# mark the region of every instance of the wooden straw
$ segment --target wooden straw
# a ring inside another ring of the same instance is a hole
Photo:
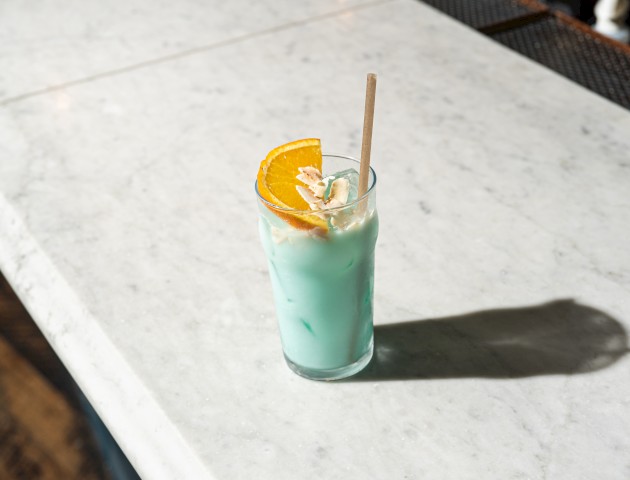
[[[374,113],[376,82],[376,74],[370,72],[367,76],[366,96],[364,118],[363,133],[360,166],[358,193],[359,199],[367,192],[370,167],[370,160],[372,137]]]

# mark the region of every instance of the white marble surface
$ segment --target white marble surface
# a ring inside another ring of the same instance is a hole
[[[303,22],[309,22],[391,0],[279,0],[262,2],[253,0],[210,1],[188,0],[111,0],[104,2],[97,0],[41,0],[34,5],[16,0],[0,1],[0,65],[3,73],[0,77],[0,105],[62,86],[91,81],[94,77],[111,76],[175,58],[213,49],[229,43],[273,31],[294,27]]]
[[[630,364],[626,332],[630,327],[630,195],[630,113],[507,50],[416,1],[393,0],[235,40],[215,48],[17,100],[0,106],[0,267],[144,479],[279,479],[426,478],[489,479],[627,479],[630,475]],[[279,143],[306,136],[321,136],[326,151],[358,155],[365,72],[379,73],[373,161],[379,175],[378,198],[381,229],[377,250],[375,309],[378,360],[356,382],[316,383],[294,376],[283,363],[264,257],[257,235],[253,181],[260,157]],[[201,35],[191,23],[190,45]]]

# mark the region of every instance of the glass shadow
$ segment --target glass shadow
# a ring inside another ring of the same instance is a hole
[[[515,378],[541,375],[586,373],[602,369],[614,363],[629,351],[627,344],[627,333],[619,322],[602,311],[568,300],[557,300],[540,306],[482,311],[447,318],[420,320],[375,326],[375,352],[371,363],[361,372],[347,381],[374,381],[416,379],[484,377],[493,378]]]

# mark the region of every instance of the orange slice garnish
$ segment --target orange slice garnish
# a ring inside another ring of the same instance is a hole
[[[306,186],[296,178],[299,174],[299,168],[310,166],[322,170],[322,164],[321,144],[319,139],[309,138],[291,142],[273,149],[261,163],[257,177],[259,195],[270,203],[281,208],[287,208],[302,211],[309,211],[309,204],[297,193],[296,186]],[[268,207],[271,211],[296,228],[308,230],[315,228],[328,230],[327,222],[315,215],[299,215],[275,209]]]

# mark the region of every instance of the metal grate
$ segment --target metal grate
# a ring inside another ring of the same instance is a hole
[[[630,49],[601,37],[584,27],[577,25],[575,21],[556,15],[517,28],[492,35],[493,39],[546,66],[591,90],[630,110]]]
[[[423,0],[423,2],[428,4],[459,20],[477,29],[482,29],[486,27],[524,17],[546,10],[547,7],[536,2],[532,2],[513,0]]]
[[[591,90],[630,110],[630,47],[608,39],[596,33],[586,25],[560,12],[550,13],[548,7],[537,0],[420,0],[471,26],[510,48],[540,63]]]

